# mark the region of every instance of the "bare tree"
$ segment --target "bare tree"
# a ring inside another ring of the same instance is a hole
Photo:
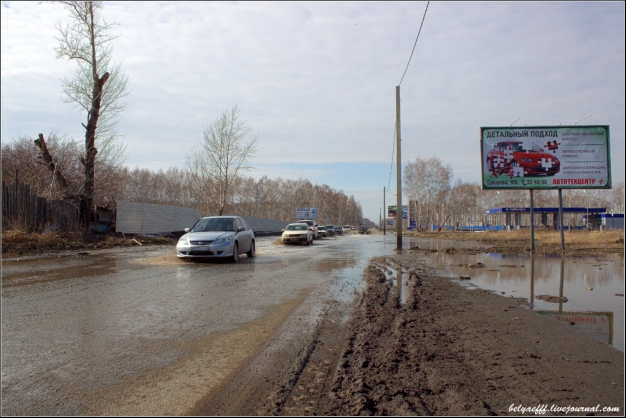
[[[418,204],[418,218],[417,222],[420,229],[433,224],[435,214],[439,213],[442,220],[444,220],[445,200],[448,193],[451,187],[452,173],[452,169],[450,165],[444,166],[438,157],[424,158],[417,157],[414,162],[409,162],[405,168],[404,189],[410,200],[417,200]]]
[[[111,64],[112,50],[112,42],[118,36],[108,33],[113,25],[106,22],[102,16],[102,2],[88,1],[62,1],[72,20],[70,24],[65,25],[57,24],[59,45],[55,50],[58,58],[65,58],[76,61],[78,67],[73,78],[63,80],[63,91],[67,95],[66,102],[73,103],[87,114],[87,124],[82,124],[85,129],[85,153],[81,161],[84,166],[84,180],[81,199],[81,224],[85,226],[89,225],[91,209],[93,205],[95,185],[95,171],[98,146],[102,151],[102,157],[118,163],[122,163],[124,148],[118,143],[115,129],[120,115],[126,105],[120,101],[128,94],[128,79],[119,66]]]
[[[256,153],[256,143],[259,135],[251,136],[252,129],[241,120],[239,114],[239,110],[236,106],[231,109],[223,111],[221,116],[216,119],[213,124],[204,129],[203,141],[200,146],[194,147],[186,159],[186,165],[192,176],[196,179],[195,183],[198,188],[203,186],[211,179],[214,185],[213,191],[208,194],[217,197],[217,206],[215,210],[221,216],[231,194],[233,184],[239,172],[252,168],[249,163]]]

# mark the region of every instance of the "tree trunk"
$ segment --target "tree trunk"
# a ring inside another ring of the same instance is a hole
[[[102,92],[104,85],[110,76],[108,72],[100,78],[95,73],[94,81],[92,106],[88,116],[88,122],[86,127],[85,148],[85,157],[83,162],[85,167],[85,176],[81,206],[80,221],[82,227],[86,229],[89,228],[91,221],[91,213],[93,206],[95,183],[95,160],[98,151],[95,146],[96,129],[100,111]]]
[[[34,141],[35,145],[40,149],[41,156],[49,170],[53,172],[53,179],[58,183],[61,188],[63,192],[63,199],[66,199],[70,197],[69,195],[67,181],[59,170],[50,153],[45,142],[43,134],[39,133],[39,139]]]

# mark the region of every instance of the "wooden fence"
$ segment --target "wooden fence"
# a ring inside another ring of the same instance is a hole
[[[2,229],[21,229],[34,232],[42,232],[49,226],[54,225],[55,231],[77,231],[79,227],[79,209],[71,202],[60,200],[48,200],[33,194],[29,186],[19,182],[16,176],[15,184],[6,184],[2,181]]]

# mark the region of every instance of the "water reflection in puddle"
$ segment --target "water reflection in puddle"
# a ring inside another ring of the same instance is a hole
[[[574,258],[548,257],[537,257],[533,259],[528,256],[494,254],[490,253],[470,254],[451,254],[444,252],[434,252],[424,254],[426,261],[448,276],[457,279],[461,276],[470,276],[472,280],[460,282],[466,286],[490,290],[505,297],[524,297],[532,304],[532,309],[543,315],[568,323],[575,329],[610,344],[619,350],[624,352],[624,259],[618,254],[599,257],[580,257]],[[427,240],[418,240],[420,248],[444,249],[455,245],[427,242]]]
[[[398,286],[399,296],[399,304],[402,305],[407,301],[409,292],[408,287],[408,281],[410,274],[406,269],[397,264],[392,259],[386,259],[384,264],[375,262],[371,264],[385,274],[386,280],[392,283],[393,285]]]

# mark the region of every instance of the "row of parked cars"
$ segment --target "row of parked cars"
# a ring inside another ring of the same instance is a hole
[[[339,235],[343,235],[346,232],[354,228],[348,225],[342,226],[327,225],[323,226],[319,226],[315,220],[300,220],[287,226],[283,231],[282,238],[282,243],[300,243],[310,245],[313,241],[315,239]]]

